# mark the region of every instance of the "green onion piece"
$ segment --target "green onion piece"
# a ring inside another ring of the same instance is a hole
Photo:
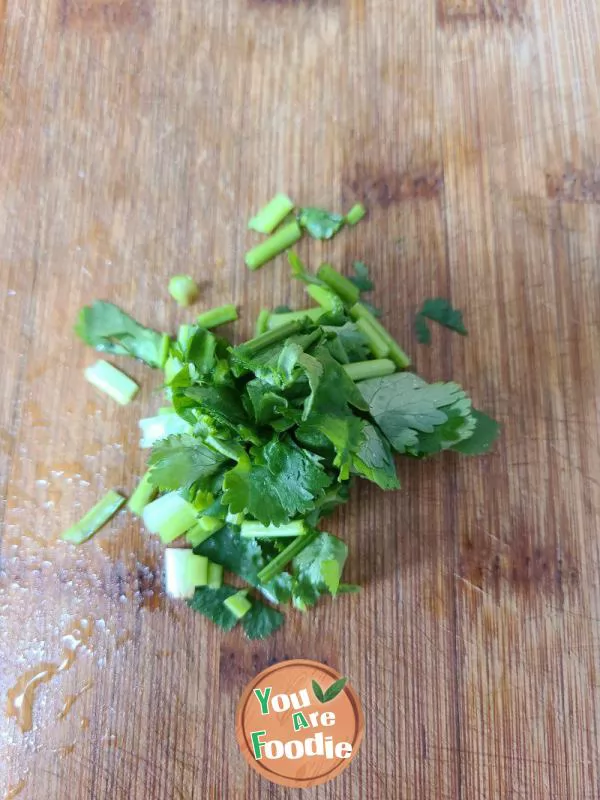
[[[168,544],[189,530],[197,521],[197,512],[193,505],[187,501],[179,494],[173,491],[163,495],[144,507],[142,514],[143,520],[146,527],[151,533],[159,535],[164,544]]]
[[[271,314],[268,309],[261,309],[256,321],[255,328],[255,335],[258,336],[268,330],[268,325]]]
[[[357,203],[349,211],[346,216],[346,223],[352,226],[356,224],[363,219],[367,212],[365,207],[361,203]]]
[[[320,534],[314,530],[309,533],[297,537],[288,545],[264,567],[258,573],[258,579],[260,583],[268,583],[279,574],[290,561],[294,558]]]
[[[314,284],[310,284],[305,287],[306,292],[324,309],[327,311],[332,311],[335,307],[335,297],[329,289]]]
[[[151,470],[148,470],[140,480],[136,488],[127,503],[127,506],[132,513],[141,516],[144,508],[153,499],[157,492],[157,487],[151,483],[149,478]]]
[[[140,448],[148,448],[153,446],[157,441],[171,435],[186,433],[191,429],[191,426],[176,414],[160,414],[153,417],[140,419],[138,424],[142,432],[140,443]]]
[[[167,548],[164,555],[165,577],[165,591],[172,598],[189,598],[193,596],[196,586],[206,585],[208,577],[208,558],[201,556],[195,555],[191,549]]]
[[[293,537],[305,535],[308,531],[304,520],[296,520],[280,526],[270,525],[266,526],[254,521],[244,521],[241,525],[241,536],[245,538],[268,538]]]
[[[275,330],[290,322],[304,321],[309,320],[316,323],[327,311],[321,307],[317,307],[298,311],[280,313],[271,315],[268,321],[268,330]]]
[[[317,277],[323,281],[346,303],[353,305],[358,302],[360,295],[360,291],[353,283],[328,264],[322,264],[317,271]]]
[[[245,262],[249,269],[254,270],[258,269],[294,244],[301,238],[302,232],[300,227],[295,220],[283,226],[275,233],[266,240],[247,252],[245,256]]]
[[[85,369],[84,374],[85,378],[94,386],[122,405],[128,404],[135,396],[139,390],[138,385],[124,373],[106,361],[100,360]]]
[[[223,565],[208,561],[208,572],[207,581],[209,588],[217,589],[221,587],[223,582]]]
[[[399,368],[403,369],[409,366],[411,362],[408,357],[389,333],[366,307],[360,303],[356,303],[350,310],[350,315],[356,320],[361,318],[366,320],[372,325],[382,338],[388,345],[390,351],[389,356]]]
[[[208,557],[198,555],[194,555],[189,558],[187,566],[186,579],[192,587],[203,586],[208,584]]]
[[[126,498],[114,490],[111,490],[95,505],[74,525],[64,532],[61,536],[62,540],[76,544],[80,544],[86,541],[90,538],[102,527],[103,527],[125,502]]]
[[[171,278],[168,285],[168,291],[176,302],[181,306],[188,306],[198,299],[200,293],[198,285],[190,276],[184,275],[178,275]]]
[[[234,304],[226,304],[202,313],[197,317],[197,321],[198,325],[206,329],[216,327],[223,324],[238,320],[237,310]]]
[[[396,366],[394,362],[389,359],[374,359],[376,360],[361,361],[343,365],[343,368],[347,374],[353,381],[357,381],[389,375],[396,371]]]
[[[171,339],[168,334],[164,333],[162,335],[160,347],[159,352],[159,362],[158,366],[163,370],[169,355],[171,343]]]
[[[277,327],[277,329],[271,330],[249,340],[240,346],[247,355],[254,355],[262,350],[275,344],[302,330],[304,326],[305,319],[304,318],[291,320]],[[272,315],[278,317],[283,315]]]
[[[252,606],[251,602],[247,599],[247,590],[242,590],[227,598],[223,603],[228,610],[238,619],[242,618],[251,608]]]
[[[284,194],[280,193],[273,197],[248,223],[249,228],[263,234],[271,234],[276,228],[294,208],[294,203]]]
[[[364,334],[368,341],[371,351],[378,358],[384,358],[388,356],[390,352],[390,348],[387,342],[367,319],[359,318],[356,322],[357,328]]]

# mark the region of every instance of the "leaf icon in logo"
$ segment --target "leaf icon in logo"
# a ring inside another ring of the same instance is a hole
[[[315,696],[319,702],[324,703],[325,701],[324,695],[323,691],[317,681],[314,678],[312,681],[312,686]]]
[[[342,677],[331,684],[324,693],[317,681],[313,679],[312,684],[313,691],[317,699],[324,704],[334,699],[343,689],[347,681],[347,677]]]

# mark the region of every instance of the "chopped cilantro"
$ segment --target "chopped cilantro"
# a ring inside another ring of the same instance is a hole
[[[430,344],[431,340],[431,335],[426,320],[434,321],[443,326],[465,337],[468,333],[464,325],[462,312],[458,309],[454,309],[450,302],[446,298],[437,297],[426,299],[423,303],[421,308],[417,313],[415,319],[415,330],[418,342],[425,344]]]

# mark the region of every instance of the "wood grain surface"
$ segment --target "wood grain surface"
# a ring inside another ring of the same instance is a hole
[[[0,581],[0,797],[153,800],[293,798],[298,793],[266,783],[247,767],[234,740],[234,708],[247,680],[274,660],[297,657],[323,660],[349,676],[364,705],[367,730],[360,755],[336,782],[304,793],[303,798],[358,800],[590,800],[600,798],[600,458],[598,392],[600,385],[600,6],[591,0],[0,0],[0,479],[2,538]],[[357,197],[369,205],[369,218],[330,244],[304,243],[300,249],[314,267],[323,256],[346,267],[359,256],[372,267],[389,324],[426,378],[454,378],[469,387],[477,405],[500,417],[505,431],[493,455],[478,459],[442,459],[401,465],[402,491],[393,495],[362,485],[330,528],[349,544],[348,579],[365,585],[361,595],[324,603],[306,617],[291,613],[284,628],[267,643],[248,643],[238,631],[226,634],[161,594],[160,549],[125,511],[89,544],[77,549],[57,542],[58,535],[109,486],[130,491],[144,466],[135,423],[156,408],[158,377],[133,364],[130,373],[144,385],[138,402],[122,409],[83,382],[82,369],[96,357],[73,338],[72,325],[80,305],[98,298],[113,300],[159,330],[189,318],[165,294],[169,275],[190,271],[202,282],[205,307],[235,300],[244,311],[239,335],[249,333],[258,308],[301,299],[281,262],[250,275],[243,266],[247,218],[278,189],[301,202],[345,210]],[[465,310],[468,340],[437,330],[431,349],[415,344],[411,314],[422,298],[439,293]],[[32,730],[24,733],[7,713],[6,696],[25,672],[49,664],[35,693]],[[88,632],[80,647],[72,629]]]

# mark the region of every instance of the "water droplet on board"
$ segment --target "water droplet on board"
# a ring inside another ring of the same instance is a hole
[[[89,647],[89,641],[93,631],[93,622],[88,619],[81,619],[70,628],[63,636],[63,647],[62,660],[58,662],[42,662],[27,670],[20,676],[14,686],[9,689],[7,693],[6,713],[8,717],[15,718],[23,733],[29,731],[33,728],[33,707],[37,687],[52,680],[56,675],[69,669],[74,662],[78,651],[80,647]]]

